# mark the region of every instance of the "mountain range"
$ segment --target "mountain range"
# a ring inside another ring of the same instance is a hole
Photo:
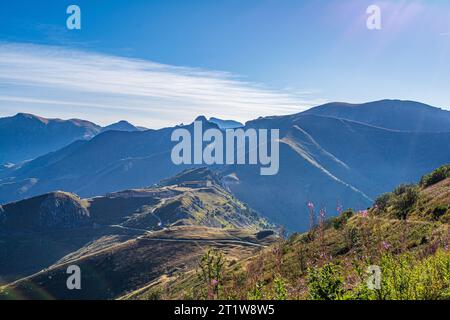
[[[355,121],[393,130],[423,132],[449,132],[450,112],[421,103],[412,101],[392,100],[383,100],[381,101],[372,102],[361,104],[337,103],[330,103],[307,110],[303,114],[311,114]]]
[[[280,129],[280,169],[278,174],[273,176],[260,176],[258,167],[250,165],[234,165],[212,166],[223,177],[222,182],[229,191],[275,223],[284,225],[291,230],[304,230],[308,224],[308,210],[306,205],[309,201],[333,214],[337,206],[360,208],[367,208],[376,196],[401,183],[415,181],[422,175],[450,161],[450,112],[415,102],[392,100],[385,100],[359,105],[352,105],[335,103],[317,107],[295,115],[266,117],[247,122],[243,129],[255,128]],[[177,127],[156,130],[136,131],[109,131],[98,134],[89,140],[78,140],[60,149],[19,165],[6,167],[0,171],[0,203],[23,199],[57,190],[72,192],[84,197],[91,197],[125,189],[147,187],[192,166],[177,166],[172,163],[170,154],[174,144],[170,138],[172,132]],[[205,128],[220,128],[217,124],[209,121],[204,117],[199,117]],[[191,124],[182,127],[192,132],[193,128]]]
[[[272,226],[247,205],[237,199],[224,189],[217,175],[205,167],[186,171],[173,178],[162,181],[159,186],[143,189],[133,189],[110,193],[106,195],[83,199],[72,193],[57,191],[20,201],[0,206],[0,283],[7,283],[37,272],[51,265],[65,264],[69,261],[82,259],[85,255],[93,255],[109,247],[131,246],[138,250],[145,243],[155,241],[155,246],[144,246],[150,255],[163,250],[173,250],[177,247],[184,252],[189,248],[193,248],[197,245],[199,251],[204,245],[233,246],[247,248],[258,247],[259,240],[274,233],[269,231],[256,237],[258,233]],[[141,259],[139,267],[144,267],[146,260],[138,254],[137,259]],[[172,255],[158,257],[169,263]],[[148,261],[147,269],[156,262]]]
[[[129,299],[137,300],[180,299],[284,300],[289,299],[351,300],[449,299],[450,253],[448,247],[450,239],[450,166],[443,166],[421,178],[419,184],[403,185],[377,198],[375,205],[364,211],[344,210],[336,217],[328,217],[320,210],[312,210],[319,220],[304,233],[293,233],[287,239],[284,232],[275,233],[270,225],[246,205],[225,190],[220,175],[206,168],[190,169],[162,181],[153,188],[126,190],[95,198],[81,199],[75,195],[62,192],[51,193],[0,207],[0,300],[33,299]],[[367,284],[369,276],[363,271],[378,265],[382,272],[380,289],[368,290]],[[68,290],[68,270],[75,265],[80,269],[81,290]]]
[[[122,121],[105,127],[100,126],[88,121],[76,119],[65,120],[57,119],[48,119],[30,114],[18,113],[17,115],[0,119],[0,164],[5,163],[16,163],[33,159],[39,156],[59,149],[77,140],[88,140],[100,133],[111,130],[128,131],[136,131],[140,130],[126,121]]]

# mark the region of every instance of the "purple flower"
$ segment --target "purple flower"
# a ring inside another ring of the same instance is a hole
[[[216,286],[218,285],[218,280],[214,279],[211,280],[211,285],[215,287]]]
[[[308,206],[309,209],[314,209],[314,204],[312,202],[308,202],[307,206]]]
[[[391,247],[391,246],[388,242],[384,241],[383,240],[382,245],[385,250],[389,250]]]
[[[366,210],[363,210],[359,211],[359,213],[363,218],[367,218],[368,214],[368,211]]]

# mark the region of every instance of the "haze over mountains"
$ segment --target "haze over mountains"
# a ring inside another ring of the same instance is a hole
[[[86,140],[90,139],[101,132],[112,130],[127,131],[138,131],[139,129],[125,121],[121,121],[103,128],[100,126],[88,121],[76,119],[65,120],[57,119],[48,119],[30,114],[18,113],[17,115],[0,119],[0,164],[11,162],[14,163],[32,159],[47,153],[61,148],[77,140]]]
[[[338,203],[344,207],[367,208],[372,202],[373,198],[401,183],[415,181],[422,175],[450,161],[450,112],[414,102],[390,100],[385,100],[361,105],[329,104],[294,115],[267,117],[247,122],[244,128],[269,128],[280,129],[280,172],[274,176],[259,176],[259,167],[248,165],[214,166],[224,176],[223,181],[232,193],[274,222],[285,225],[292,230],[305,229],[308,223],[306,203],[311,200],[319,207],[325,207],[332,216]],[[90,197],[124,189],[149,186],[190,166],[177,166],[172,163],[170,153],[174,143],[169,140],[173,127],[158,130],[136,131],[110,131],[99,134],[89,140],[80,140],[49,154],[44,155],[22,165],[0,171],[0,204],[57,190],[73,192],[83,197]],[[200,117],[206,127],[218,127],[218,125]],[[187,129],[192,131],[192,125],[186,125]]]
[[[311,114],[332,117],[360,122],[384,128],[395,130],[422,132],[446,132],[450,131],[450,112],[424,104],[412,101],[390,100],[384,100],[380,101],[372,102],[361,104],[337,103],[331,103],[313,108],[304,112],[304,114]]]

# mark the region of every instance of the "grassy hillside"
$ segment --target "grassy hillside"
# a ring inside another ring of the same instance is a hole
[[[262,239],[255,233],[241,229],[235,230],[190,226],[183,226],[159,231],[139,236],[120,244],[113,244],[97,251],[90,250],[80,255],[76,254],[30,277],[22,279],[0,289],[0,299],[110,299],[117,298],[144,286],[155,279],[168,278],[175,278],[187,270],[191,270],[207,248],[218,248],[228,256],[236,260],[250,256],[260,249],[265,242],[272,241],[270,235]],[[66,270],[69,265],[78,265],[82,271],[82,290],[68,290],[66,286],[67,275]]]
[[[450,299],[450,253],[449,249],[450,233],[448,218],[450,203],[450,178],[442,176],[429,184],[422,181],[419,185],[400,186],[392,193],[380,197],[371,209],[359,212],[344,211],[337,217],[326,220],[324,211],[317,212],[318,223],[307,233],[291,235],[288,239],[282,240],[251,257],[235,261],[218,252],[214,253],[211,266],[219,259],[224,261],[217,276],[219,282],[204,277],[201,259],[195,268],[176,278],[160,278],[124,298],[133,299],[148,299],[155,298],[166,299],[205,298],[236,299]],[[369,278],[368,266],[378,266],[381,271],[381,287],[371,291],[366,283]],[[213,289],[210,281],[214,281]]]
[[[339,215],[328,219],[325,209],[317,208],[310,210],[312,226],[308,232],[279,238],[271,231],[262,229],[264,222],[256,218],[249,220],[253,213],[213,181],[214,174],[204,169],[188,170],[167,185],[144,190],[130,190],[108,196],[122,199],[116,210],[128,213],[129,197],[143,199],[156,190],[165,194],[149,208],[143,207],[133,213],[119,217],[111,206],[93,208],[96,199],[91,199],[87,205],[91,219],[107,219],[101,213],[107,208],[111,209],[112,223],[120,218],[123,222],[107,226],[111,231],[68,254],[52,265],[33,275],[0,288],[0,299],[259,299],[450,299],[450,231],[448,219],[450,204],[450,179],[447,165],[425,176],[418,185],[401,185],[391,192],[380,196],[370,209],[357,212],[337,208]],[[66,268],[74,263],[82,269],[82,290],[66,290]],[[380,270],[380,287],[370,288],[367,284],[371,277],[370,270]],[[149,218],[156,214],[163,224],[157,224]]]
[[[217,180],[209,180],[213,175],[210,171],[201,168],[187,171],[177,176],[177,183],[143,189],[126,190],[88,199],[81,199],[73,194],[62,192],[55,192],[2,206],[0,212],[0,284],[4,284],[32,274],[56,263],[67,256],[80,256],[84,254],[91,254],[101,248],[120,244],[131,239],[154,232],[180,226],[203,226],[212,228],[231,229],[242,228],[249,232],[257,232],[271,226],[254,211],[223,189]]]
[[[406,103],[407,108],[402,107],[405,103],[397,101],[388,101],[360,106],[351,110],[369,111],[368,117],[344,119],[338,115],[330,116],[305,113],[290,115],[266,117],[247,122],[243,129],[279,129],[279,173],[273,176],[260,176],[260,165],[217,165],[210,167],[228,177],[228,187],[234,195],[275,223],[284,225],[292,231],[306,231],[308,226],[307,211],[304,204],[309,201],[322,204],[331,212],[338,199],[349,207],[360,209],[370,206],[374,198],[403,182],[413,182],[437,166],[450,161],[450,132],[444,132],[445,124],[439,121],[443,111],[416,103]],[[192,166],[187,164],[179,166],[174,164],[170,154],[177,142],[170,140],[173,130],[183,128],[193,133],[193,123],[185,126],[133,132],[110,131],[97,135],[92,140],[76,143],[18,166],[0,169],[0,204],[43,194],[55,190],[63,190],[75,193],[85,198],[126,189],[145,188]],[[379,127],[380,123],[396,125],[410,115],[411,120],[402,122],[414,127]],[[209,122],[203,117],[199,117],[204,129],[217,128],[216,124]],[[435,115],[426,116],[426,122],[422,115],[431,113]],[[440,132],[429,132],[430,127]],[[393,117],[394,109],[400,111]]]

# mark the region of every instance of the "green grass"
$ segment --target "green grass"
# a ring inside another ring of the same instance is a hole
[[[428,212],[437,205],[443,206],[449,201],[450,178],[427,188],[419,188],[417,198],[404,216],[405,206],[388,206],[383,210],[375,207],[369,210],[367,216],[349,211],[343,212],[340,216],[328,220],[323,225],[303,234],[295,234],[261,251],[249,258],[234,260],[228,257],[221,279],[220,299],[382,299],[390,300],[399,299],[449,299],[449,282],[450,253],[448,248],[450,239],[450,229],[446,220],[433,218]],[[190,270],[162,283],[155,282],[132,298],[137,299],[145,299],[149,297],[155,297],[154,292],[162,293],[157,298],[163,299],[208,298],[199,294],[205,285],[197,280],[195,269]],[[366,283],[369,277],[367,270],[372,265],[380,266],[381,270],[381,290],[369,290]],[[397,190],[396,196],[403,195],[408,187]]]

